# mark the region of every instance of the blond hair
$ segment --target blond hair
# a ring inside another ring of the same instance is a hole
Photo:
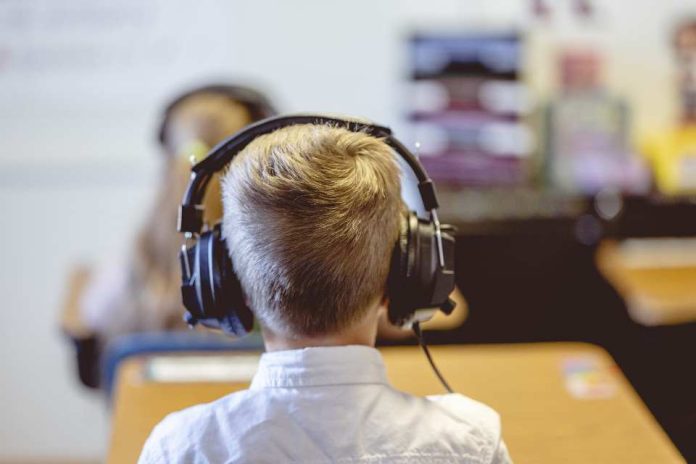
[[[368,135],[326,125],[296,125],[259,137],[238,154],[222,178],[223,202],[223,235],[227,241],[234,267],[252,309],[263,325],[287,336],[310,336],[338,332],[364,317],[369,308],[384,294],[392,250],[398,234],[401,203],[399,173],[393,154],[384,142]]]

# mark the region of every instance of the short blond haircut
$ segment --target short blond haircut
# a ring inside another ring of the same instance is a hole
[[[398,235],[401,205],[399,171],[391,149],[382,141],[368,135],[326,125],[296,125],[259,137],[238,154],[223,177],[223,236],[227,241],[234,267],[251,308],[264,326],[287,336],[312,336],[339,332],[360,320],[385,292],[392,250]]]

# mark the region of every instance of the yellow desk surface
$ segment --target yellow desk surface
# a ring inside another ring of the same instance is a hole
[[[610,358],[601,348],[581,343],[545,343],[517,345],[448,346],[432,347],[434,359],[455,390],[489,404],[501,414],[504,438],[516,463],[670,463],[685,462],[678,452]],[[197,403],[207,402],[244,387],[247,383],[161,383],[145,380],[143,373],[144,359],[135,358],[125,362],[119,370],[108,462],[115,464],[135,462],[150,431],[166,414]],[[390,379],[397,388],[418,395],[439,394],[443,391],[419,349],[415,347],[382,348]],[[567,387],[568,364],[577,361],[594,363],[608,384],[614,387],[605,397],[591,398],[574,396]]]
[[[640,251],[640,240],[633,240],[639,246],[624,247],[619,243],[612,241],[603,242],[597,252],[596,260],[598,268],[623,298],[631,318],[636,322],[646,326],[669,325],[696,321],[696,263],[691,259],[685,259],[687,254],[694,254],[693,246],[685,246],[682,255],[674,256],[675,251],[663,246],[662,250],[651,243],[659,240],[643,240],[646,250]],[[670,254],[672,263],[660,262],[670,260]],[[650,258],[654,258],[654,263],[650,263]]]

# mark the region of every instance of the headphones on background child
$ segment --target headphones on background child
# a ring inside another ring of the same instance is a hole
[[[318,114],[301,114],[274,117],[252,124],[214,147],[204,159],[192,167],[191,178],[179,210],[178,230],[185,234],[188,243],[183,245],[179,256],[182,270],[182,298],[187,311],[185,319],[191,326],[199,323],[238,336],[246,335],[253,327],[253,314],[247,305],[219,224],[204,228],[202,200],[209,182],[214,174],[224,169],[237,154],[256,138],[282,128],[300,124],[329,125],[383,139],[406,162],[417,178],[419,193],[429,219],[420,218],[412,211],[403,213],[399,237],[394,246],[387,284],[387,294],[389,298],[388,316],[391,323],[404,327],[418,327],[418,323],[428,320],[439,310],[449,315],[456,304],[448,297],[455,287],[453,227],[440,224],[437,213],[438,203],[434,185],[417,158],[394,136],[389,128],[361,120]]]
[[[160,145],[165,146],[167,141],[167,128],[169,127],[174,110],[183,102],[193,96],[210,93],[224,96],[235,102],[243,105],[246,109],[249,115],[251,121],[258,121],[274,116],[278,113],[266,96],[260,92],[252,88],[239,85],[223,84],[212,84],[190,90],[182,94],[166,106],[163,112],[157,135]]]

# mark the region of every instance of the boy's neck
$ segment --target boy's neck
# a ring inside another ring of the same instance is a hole
[[[378,312],[373,314],[369,314],[365,318],[349,328],[337,333],[324,334],[310,337],[289,337],[282,334],[278,334],[265,328],[262,330],[266,351],[276,351],[298,349],[310,347],[333,346],[358,345],[375,346],[378,322]]]

